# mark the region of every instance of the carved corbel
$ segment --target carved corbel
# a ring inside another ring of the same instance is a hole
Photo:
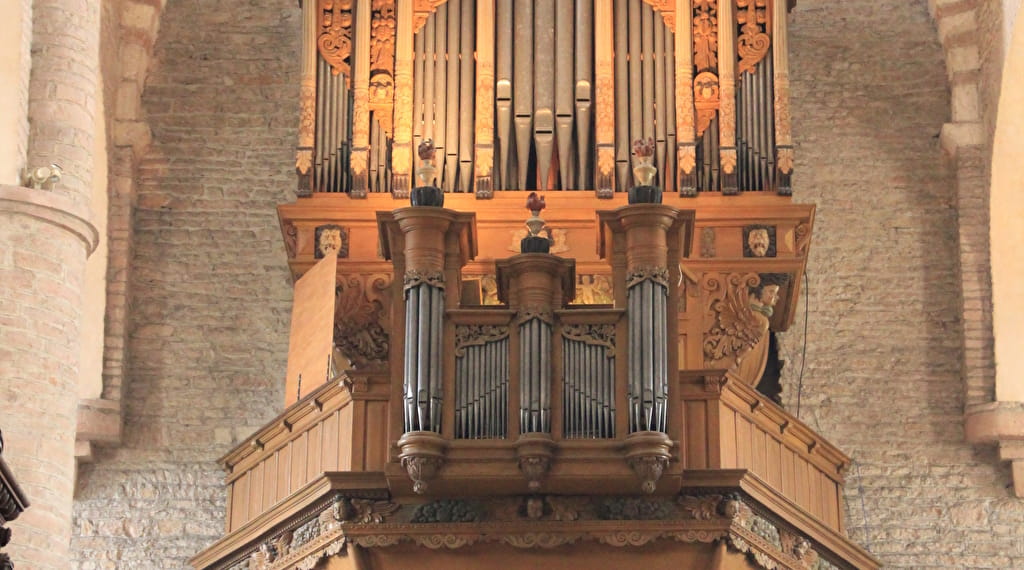
[[[650,494],[654,492],[658,481],[667,467],[671,456],[672,442],[667,435],[661,432],[634,432],[626,437],[626,461],[641,483],[641,490],[645,493]]]
[[[413,489],[415,493],[420,494],[427,492],[430,483],[439,473],[444,463],[445,440],[435,433],[422,431],[405,433],[398,441],[398,446],[400,450],[399,457],[401,464],[413,482]]]
[[[522,436],[516,443],[516,451],[518,459],[519,468],[528,481],[528,486],[531,491],[536,492],[540,490],[543,482],[550,470],[551,461],[554,454],[555,444],[549,435],[541,433],[530,433]]]

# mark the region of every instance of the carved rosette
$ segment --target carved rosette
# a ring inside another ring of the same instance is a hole
[[[536,492],[541,489],[543,482],[550,470],[552,458],[554,454],[555,444],[549,435],[542,433],[531,433],[522,435],[515,445],[519,468],[527,480],[529,491]]]
[[[334,73],[350,73],[349,59],[352,53],[352,46],[353,0],[318,0],[318,11],[320,27],[317,43],[320,54],[331,66]]]
[[[641,483],[641,490],[648,495],[654,492],[658,481],[667,467],[671,456],[672,441],[667,435],[661,432],[646,431],[633,433],[626,437],[626,461]]]
[[[767,31],[767,0],[736,0],[737,14],[737,22],[739,26],[739,34],[737,38],[737,52],[740,58],[738,65],[738,73],[746,72],[753,73],[757,65],[767,54],[772,41]]]
[[[626,282],[627,289],[645,281],[652,281],[664,287],[669,288],[668,275],[668,269],[665,267],[639,266],[631,269],[627,275]]]
[[[399,457],[401,464],[413,482],[413,489],[416,494],[423,494],[428,490],[429,484],[439,473],[444,463],[445,440],[435,433],[422,431],[406,432],[398,441]]]
[[[444,274],[440,271],[424,271],[414,269],[405,271],[403,285],[403,289],[407,290],[422,284],[426,284],[434,287],[443,289],[445,287]]]

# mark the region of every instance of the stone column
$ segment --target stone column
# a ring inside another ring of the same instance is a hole
[[[6,440],[5,456],[34,507],[11,525],[19,539],[9,549],[17,568],[68,569],[75,467],[75,444],[83,280],[86,260],[98,243],[97,231],[90,223],[89,205],[92,188],[99,63],[100,0],[34,0],[33,7],[32,62],[28,109],[30,124],[27,165],[33,167],[59,163],[65,174],[52,191],[0,185],[0,425]]]

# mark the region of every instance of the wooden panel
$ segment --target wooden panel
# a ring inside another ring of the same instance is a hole
[[[254,467],[250,472],[250,480],[248,498],[248,519],[250,520],[255,517],[262,511],[262,506],[263,474],[265,463],[261,462]]]
[[[307,457],[306,468],[307,480],[311,480],[320,474],[320,458],[322,439],[322,431],[323,425],[321,421],[312,426],[307,430],[308,438]]]
[[[306,480],[305,465],[306,467],[306,452],[307,448],[306,437],[305,433],[291,442],[291,477],[289,493],[293,492],[305,484]]]
[[[752,462],[750,445],[752,427],[751,422],[737,414],[736,430],[737,452],[737,467],[744,468],[752,468]]]
[[[263,476],[263,484],[262,503],[265,509],[277,502],[277,497],[276,493],[277,487],[277,454],[273,454],[266,459],[264,463]]]
[[[338,411],[339,417],[339,425],[338,429],[339,437],[339,456],[338,471],[348,471],[352,469],[352,436],[353,406],[349,405],[344,407]]]
[[[365,431],[366,443],[366,451],[365,470],[370,471],[383,471],[387,458],[387,402],[379,401],[369,401],[366,407],[366,427]]]
[[[248,514],[248,504],[245,498],[248,494],[249,473],[246,473],[234,481],[231,487],[233,498],[231,506],[231,530],[237,529],[246,522]]]
[[[684,419],[687,438],[690,443],[687,450],[686,468],[694,469],[708,468],[707,455],[706,412],[706,400],[685,401]]]
[[[324,472],[337,470],[338,466],[338,443],[339,433],[338,429],[339,413],[336,411],[326,418],[323,423],[323,444],[321,456],[320,471]]]
[[[730,408],[719,406],[720,410],[721,463],[721,467],[725,469],[737,468],[736,427],[736,413]]]
[[[771,437],[766,437],[766,471],[767,481],[774,487],[778,489],[782,489],[782,473],[781,469],[782,457],[782,446],[777,440]]]
[[[782,484],[781,489],[784,495],[791,498],[795,496],[796,489],[795,474],[795,453],[786,446],[781,446],[781,452]]]
[[[751,440],[752,460],[753,471],[764,480],[767,480],[766,449],[766,436],[763,430],[756,426],[752,428]]]
[[[290,451],[290,447],[286,445],[277,452],[277,467],[278,471],[277,480],[277,496],[281,499],[285,498],[290,493],[290,474],[291,470]]]
[[[295,283],[286,378],[286,390],[285,405],[289,406],[300,398],[299,376],[302,376],[301,392],[306,395],[325,382],[328,372],[328,359],[332,351],[337,261],[337,254],[330,254],[320,261]]]

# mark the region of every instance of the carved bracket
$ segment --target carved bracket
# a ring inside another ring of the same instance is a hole
[[[654,492],[658,481],[661,477],[671,458],[672,442],[667,435],[661,432],[646,431],[631,433],[626,440],[626,461],[641,482],[641,490],[645,493],[650,494]]]
[[[550,470],[551,461],[554,454],[555,444],[549,435],[540,433],[532,433],[521,436],[516,443],[516,451],[520,470],[528,481],[528,488],[535,493],[541,489],[543,481]]]
[[[439,473],[444,463],[444,452],[446,441],[434,432],[417,431],[405,433],[397,442],[400,450],[399,456],[401,463],[414,483],[413,489],[415,493],[420,494],[427,492],[430,483]]]
[[[348,359],[350,366],[356,369],[371,369],[385,366],[388,360],[390,341],[388,332],[385,328],[389,322],[391,276],[386,274],[367,274],[365,275],[348,275],[339,279],[336,289],[335,310],[334,343],[341,355]]]

